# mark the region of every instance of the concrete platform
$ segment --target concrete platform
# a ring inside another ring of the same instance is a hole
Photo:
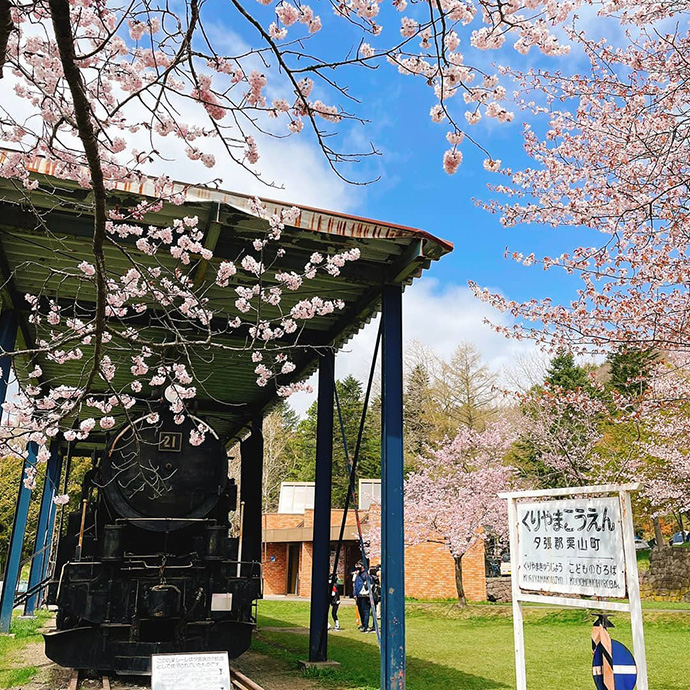
[[[335,661],[314,662],[303,660],[299,660],[298,665],[301,670],[314,669],[335,669],[340,668],[341,664],[339,662]]]

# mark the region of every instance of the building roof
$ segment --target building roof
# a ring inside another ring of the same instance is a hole
[[[295,357],[296,371],[280,382],[285,384],[306,378],[316,367],[320,351],[329,346],[340,348],[379,312],[381,287],[388,284],[408,285],[433,262],[452,250],[452,245],[422,230],[298,205],[300,213],[293,226],[285,228],[280,241],[286,252],[265,276],[270,283],[277,271],[301,270],[314,251],[327,255],[355,247],[360,248],[360,259],[345,266],[338,278],[321,273],[306,287],[283,295],[283,309],[314,293],[326,299],[343,299],[346,309],[308,321],[299,340],[305,348]],[[28,321],[28,304],[23,295],[40,291],[60,304],[71,305],[78,299],[87,314],[92,298],[87,294],[75,292],[74,281],[46,281],[49,267],[73,270],[82,261],[91,257],[89,241],[92,234],[91,191],[74,182],[53,177],[54,167],[44,158],[35,158],[29,169],[39,181],[39,188],[28,193],[17,180],[0,179],[0,270],[4,285],[2,292],[3,308],[15,308],[20,318],[19,346],[32,345],[40,335]],[[171,190],[184,193],[186,201],[181,206],[166,202],[159,212],[147,214],[144,225],[169,226],[175,219],[196,214],[205,233],[204,245],[213,251],[213,262],[225,259],[234,260],[255,239],[263,238],[269,224],[252,212],[251,197],[206,187],[173,182]],[[196,370],[204,372],[198,395],[198,411],[226,438],[238,434],[253,416],[276,401],[275,387],[259,388],[248,352],[217,352],[212,359],[194,361]],[[193,277],[205,290],[211,306],[227,319],[239,314],[234,305],[235,294],[206,279],[207,263],[199,259]],[[154,178],[142,178],[136,183],[115,183],[109,193],[111,206],[131,207],[146,198],[156,198]],[[58,365],[43,358],[39,360],[46,381],[58,381],[66,385],[78,385],[82,365],[78,362]],[[106,248],[106,262],[114,277],[120,277],[130,266],[121,253],[111,246]],[[132,323],[148,329],[148,335],[156,333],[155,309],[150,309],[146,317]],[[119,367],[114,386],[126,386],[130,376],[128,367]],[[279,201],[262,200],[271,212],[292,207]],[[224,333],[221,337],[241,348],[247,339]],[[27,376],[29,361],[15,365],[19,378]],[[6,154],[0,151],[0,163]]]

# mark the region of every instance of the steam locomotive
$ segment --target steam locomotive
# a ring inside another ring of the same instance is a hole
[[[254,623],[254,601],[261,597],[261,563],[242,561],[242,537],[230,537],[230,512],[237,509],[236,483],[228,477],[227,451],[211,429],[200,446],[190,444],[190,432],[196,423],[191,418],[177,426],[170,415],[160,413],[160,421],[152,426],[143,418],[121,429],[85,478],[80,509],[70,514],[58,545],[54,575],[48,589],[47,601],[58,606],[56,629],[45,634],[46,656],[63,666],[128,674],[150,674],[152,653],[227,651],[232,659],[249,649]]]

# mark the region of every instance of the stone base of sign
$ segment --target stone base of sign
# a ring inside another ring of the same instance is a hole
[[[639,577],[641,598],[648,600],[684,602],[690,601],[690,548],[664,546],[655,548],[650,552],[650,566],[648,571],[641,572]]]
[[[486,578],[486,584],[487,600],[491,602],[503,603],[512,601],[512,584],[510,576],[497,578]]]
[[[335,669],[340,668],[341,664],[339,662],[330,660],[321,662],[313,662],[305,660],[299,660],[298,665],[301,670],[314,669]]]
[[[500,578],[486,578],[487,601],[501,603],[511,602],[512,598],[512,576],[505,576]],[[577,594],[558,594],[559,597],[576,599],[584,597]],[[527,593],[542,594],[538,591],[522,590]]]

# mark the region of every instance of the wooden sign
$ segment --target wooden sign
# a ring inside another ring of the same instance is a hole
[[[646,658],[630,494],[641,487],[637,484],[558,488],[505,493],[498,496],[508,500],[508,518],[510,534],[511,580],[513,611],[517,690],[527,690],[522,604],[541,604],[588,609],[601,612],[616,611],[630,614],[636,665],[625,663],[614,664],[626,680],[616,681],[616,686],[629,687],[626,683],[635,677],[637,690],[648,690]],[[578,594],[595,598],[573,598],[559,595]],[[627,596],[628,601],[609,601]],[[596,682],[597,664],[594,673]]]
[[[618,497],[587,497],[575,499],[517,503],[519,549],[519,585],[520,589],[603,597],[626,598],[625,563],[620,505]]]

